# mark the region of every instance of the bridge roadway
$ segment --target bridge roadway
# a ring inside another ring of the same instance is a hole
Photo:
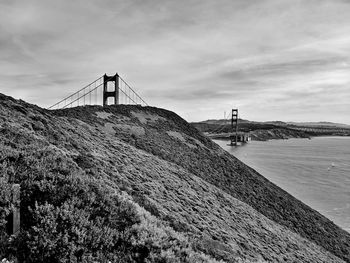
[[[228,140],[235,136],[236,136],[236,133],[213,133],[215,134],[209,133],[204,133],[206,136],[212,139],[226,139]],[[250,134],[246,132],[238,132],[237,135],[237,140],[239,142],[247,142],[251,140]]]

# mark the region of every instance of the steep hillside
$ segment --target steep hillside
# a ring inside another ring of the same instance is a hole
[[[305,205],[223,150],[174,113],[158,108],[133,106],[92,106],[54,111],[48,111],[0,94],[0,189],[3,196],[0,206],[1,256],[13,254],[22,262],[205,262],[321,262],[350,262],[350,235],[321,215]],[[21,232],[17,237],[8,239],[4,233],[4,219],[9,212],[10,202],[6,195],[11,182],[21,183],[21,211],[22,219]]]

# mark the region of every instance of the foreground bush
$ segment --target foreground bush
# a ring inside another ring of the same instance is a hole
[[[193,250],[187,238],[180,235],[170,228],[164,225],[135,203],[126,194],[121,192],[117,186],[111,187],[109,182],[86,174],[79,167],[71,158],[51,148],[46,148],[33,152],[18,152],[11,163],[4,152],[1,160],[7,160],[2,170],[3,178],[10,170],[15,171],[12,175],[21,185],[21,233],[10,242],[6,243],[9,239],[2,231],[2,257],[14,253],[20,262],[186,262],[212,262],[208,257]],[[9,200],[2,198],[0,210],[1,228],[4,224],[4,219],[8,213]],[[5,195],[7,185],[3,180],[1,184],[1,193]]]
[[[9,199],[11,198],[10,191],[10,186],[7,181],[7,178],[4,178],[4,174],[0,174],[0,259],[4,257],[5,255],[6,249],[5,249],[9,244],[8,240],[9,238],[7,234],[6,220],[8,216],[10,213],[11,200]]]

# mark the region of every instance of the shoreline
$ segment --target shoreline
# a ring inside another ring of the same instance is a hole
[[[341,135],[337,134],[331,135],[318,135],[298,136],[289,136],[291,135],[285,136],[276,136],[269,134],[268,135],[264,134],[263,136],[255,134],[251,134],[251,138],[250,141],[261,141],[280,140],[299,139],[308,139],[310,140],[314,138],[321,137],[346,137],[350,138],[350,135]],[[218,136],[212,137],[210,135],[206,134],[204,134],[212,140],[229,141],[229,134],[227,133],[228,134],[223,134]]]

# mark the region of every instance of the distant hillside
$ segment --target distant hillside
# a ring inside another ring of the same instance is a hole
[[[288,124],[297,126],[301,126],[318,127],[328,127],[345,128],[350,129],[350,125],[340,123],[326,122],[288,122]]]
[[[272,183],[218,146],[173,112],[157,108],[125,105],[103,107],[99,106],[89,106],[53,111],[49,111],[0,94],[0,219],[0,258],[16,256],[19,262],[313,262],[350,262],[350,235],[323,216]],[[10,239],[5,232],[5,220],[10,211],[11,201],[8,190],[11,183],[19,183],[21,187],[21,234]]]
[[[350,136],[350,125],[327,122],[308,122],[302,123],[292,122],[272,121],[260,122],[244,120],[239,119],[239,131],[250,132],[252,140],[262,140],[278,139],[301,138],[309,138],[313,136]],[[232,132],[231,124],[230,121],[221,119],[222,120],[210,120],[192,123],[199,131],[211,134],[222,134],[223,139],[227,138],[226,134]]]

